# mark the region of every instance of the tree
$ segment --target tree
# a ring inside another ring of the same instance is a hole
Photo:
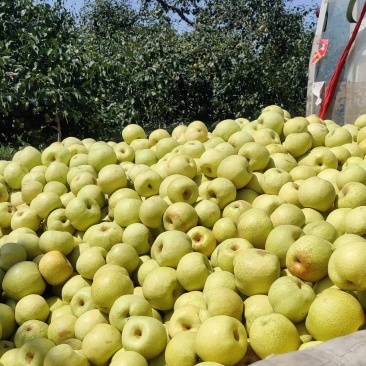
[[[95,104],[92,98],[92,91],[85,87],[89,80],[92,71],[83,52],[83,44],[76,27],[76,20],[69,11],[64,8],[60,0],[56,2],[54,7],[42,2],[34,3],[30,0],[0,1],[0,50],[0,124],[1,138],[10,144],[47,142],[61,137],[62,130],[67,129],[69,123],[77,123],[81,117],[86,118],[96,111]]]
[[[100,52],[111,57],[122,54],[124,59],[121,65],[125,73],[124,86],[125,103],[121,106],[122,124],[132,122],[146,124],[171,126],[198,118],[210,123],[229,117],[246,116],[254,119],[265,105],[278,104],[289,109],[296,115],[305,113],[307,74],[314,24],[306,24],[305,20],[312,8],[291,7],[291,1],[277,0],[203,0],[197,1],[175,0],[142,0],[134,2],[135,7],[129,11],[117,5],[121,2],[113,1],[113,7],[105,5],[111,0],[95,0],[92,14],[84,13],[84,19],[103,19],[106,6],[109,10],[109,20],[108,33],[104,32],[101,41],[95,43]],[[121,27],[112,18],[125,19],[121,24],[132,24],[131,28]],[[98,32],[89,27],[90,31],[99,37]],[[133,25],[128,19],[134,19]]]
[[[279,104],[295,115],[305,114],[307,72],[314,29],[304,22],[312,8],[291,8],[288,0],[137,0],[132,2],[116,0],[87,0],[80,14],[76,15],[65,9],[61,0],[53,6],[30,0],[0,1],[0,103],[0,125],[3,141],[14,146],[24,143],[43,144],[71,135],[109,140],[119,140],[121,127],[130,123],[140,123],[148,132],[159,127],[171,130],[178,124],[200,119],[209,125],[225,118],[246,117],[254,120],[267,104]]]

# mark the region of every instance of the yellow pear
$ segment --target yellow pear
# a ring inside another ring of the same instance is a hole
[[[365,322],[365,315],[362,307],[358,300],[351,294],[336,288],[330,288],[321,292],[313,302],[310,307],[306,320],[306,327],[315,340],[320,341],[325,341],[350,334],[357,331]]]

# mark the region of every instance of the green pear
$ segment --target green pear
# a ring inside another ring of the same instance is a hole
[[[195,341],[197,355],[204,361],[218,362],[229,366],[234,365],[242,359],[247,350],[247,334],[244,325],[238,320],[232,317],[225,315],[218,315],[205,320],[199,328],[197,332]]]
[[[260,171],[266,168],[269,162],[270,158],[270,154],[267,148],[258,142],[252,141],[254,142],[248,142],[244,144],[239,148],[238,155],[245,157],[251,166],[253,171]]]
[[[168,267],[157,267],[150,271],[148,275],[145,278],[142,284],[142,289],[143,295],[153,308],[165,311],[170,310],[174,307],[174,303],[179,296],[185,291],[178,281],[176,271],[174,268]]]
[[[67,204],[66,209],[66,216],[70,221],[72,226],[81,231],[86,231],[90,227],[100,222],[101,216],[101,211],[100,207],[98,203],[95,199],[91,198],[87,198],[75,197]]]
[[[244,212],[239,218],[237,224],[238,236],[249,241],[253,246],[260,249],[265,247],[265,242],[269,234],[273,230],[273,225],[269,215],[264,209],[258,208],[253,208]]]
[[[195,203],[198,197],[199,193],[197,184],[190,178],[186,176],[182,175],[182,176],[177,177],[171,181],[168,185],[167,190],[167,196],[172,203],[177,202],[185,202],[191,204],[191,205]]]
[[[302,210],[297,206],[293,204],[289,203],[284,203],[277,208],[273,211],[270,217],[274,227],[277,227],[283,225],[293,225],[301,227],[305,224],[305,216]]]
[[[155,358],[166,348],[167,342],[167,335],[166,330],[162,322],[152,317],[144,316],[133,316],[125,325],[122,332],[122,343],[125,350],[138,352],[148,360]]]
[[[244,301],[244,312],[245,326],[249,335],[250,333],[251,325],[255,319],[261,316],[270,314],[274,313],[273,307],[271,305],[267,296],[269,295],[257,294],[246,298]]]
[[[339,208],[353,208],[361,206],[366,206],[366,187],[363,183],[357,182],[348,182],[342,187],[338,193],[336,201],[336,206]]]
[[[227,271],[223,271],[219,270],[221,271],[215,271],[213,272],[207,277],[203,291],[204,292],[210,289],[222,287],[225,287],[231,289],[236,292],[238,292],[238,289],[236,285],[235,275],[232,273]]]
[[[174,338],[178,334],[182,332],[193,331],[197,332],[202,322],[200,315],[201,309],[193,304],[188,304],[175,309],[171,316],[167,325],[168,334],[170,338]]]
[[[117,328],[121,332],[131,316],[153,316],[151,306],[148,301],[141,297],[137,295],[131,294],[127,294],[119,297],[113,304],[109,313],[109,320],[110,324]]]
[[[46,322],[48,318],[50,310],[45,298],[39,295],[35,294],[29,294],[18,301],[15,307],[15,318],[16,322],[20,325],[29,320],[36,319],[41,321]],[[3,327],[3,335],[4,333],[4,325]]]
[[[127,227],[131,224],[140,222],[139,213],[140,207],[142,203],[141,199],[131,198],[126,197],[119,200],[117,204],[115,205],[113,214],[114,220],[117,224],[123,228]]]
[[[298,192],[298,196],[299,200],[303,207],[307,207],[312,208],[318,210],[322,212],[326,211],[331,208],[335,200],[336,196],[336,192],[332,184],[328,181],[324,179],[317,177],[310,177],[302,182],[299,188]]]
[[[315,340],[320,341],[325,341],[350,334],[357,331],[365,322],[365,317],[363,309],[358,300],[351,294],[335,288],[330,288],[321,292],[316,298],[311,305],[306,320],[306,327]]]
[[[340,246],[334,250],[329,260],[328,267],[328,271],[329,277],[334,284],[341,289],[347,291],[362,291],[366,290],[366,285],[364,279],[366,275],[365,265],[366,257],[366,247],[364,241],[354,241]]]
[[[90,287],[92,281],[85,278],[79,274],[74,274],[62,287],[62,293],[61,291],[62,301],[65,303],[70,303],[73,297],[77,291],[84,287]]]
[[[301,343],[298,331],[293,323],[287,318],[284,315],[276,313],[261,316],[255,319],[252,324],[250,330],[250,344],[257,355],[263,359],[271,355],[277,355],[298,350]]]
[[[262,194],[260,195],[259,195],[253,200],[252,205],[253,208],[257,208],[265,210],[270,216],[273,212],[275,210],[283,204],[286,203],[285,199],[279,196],[280,195],[268,194]]]
[[[160,196],[156,195],[158,196],[153,196],[149,197],[142,202],[139,213],[139,217],[142,223],[146,226],[150,228],[160,228],[163,224],[163,215],[168,206],[169,206],[167,202],[163,200]]]
[[[65,364],[66,361],[69,365],[81,366],[88,366],[89,364],[87,358],[80,353],[75,352],[75,351],[70,345],[66,344],[59,344],[49,350],[45,356],[43,366],[60,366]]]
[[[91,297],[96,307],[104,313],[109,313],[114,302],[121,296],[127,294],[132,294],[134,288],[132,280],[125,274],[119,270],[120,267],[116,265],[104,265],[106,266],[112,266],[103,270],[103,266],[95,273],[91,287]]]
[[[23,366],[27,365],[36,366],[43,366],[45,358],[47,354],[55,345],[52,341],[46,338],[34,338],[36,339],[29,340],[23,344],[20,348],[16,358],[16,365]]]
[[[75,338],[75,325],[77,317],[71,314],[65,314],[56,318],[53,318],[48,327],[48,339],[52,341],[53,343],[57,345],[68,339]]]
[[[104,323],[108,323],[108,315],[107,315],[103,313],[98,309],[93,309],[85,312],[78,317],[75,323],[74,329],[76,338],[82,341],[87,333],[97,324]]]
[[[283,315],[294,323],[302,322],[306,317],[310,306],[316,296],[313,288],[301,280],[293,276],[285,276],[278,279],[272,284],[268,292],[268,299],[275,313],[278,313]]]
[[[301,228],[297,226],[293,225],[281,225],[274,228],[269,234],[266,240],[265,246],[265,250],[275,254],[279,258],[280,262],[281,268],[286,268],[286,256],[287,252],[290,247],[297,239],[305,234]]]
[[[364,236],[366,233],[366,220],[365,222],[366,214],[366,206],[360,206],[355,208],[354,208],[345,215],[344,222],[344,227],[345,233],[350,234],[355,234],[360,236]]]
[[[42,277],[37,264],[33,262],[29,261],[22,261],[15,264],[9,268],[4,277],[2,283],[2,287],[5,294],[14,299],[19,300],[23,297],[32,293],[35,294],[42,295],[46,287],[46,283]]]
[[[288,249],[286,257],[286,265],[291,274],[305,281],[312,282],[316,282],[328,274],[328,264],[332,251],[331,243],[323,238],[313,235],[304,235],[295,241]]]
[[[253,248],[255,249],[246,249],[238,252],[234,259],[234,273],[238,290],[243,294],[247,296],[251,296],[255,294],[267,294],[270,287],[274,281],[280,277],[280,263],[278,257],[274,254],[265,250]]]
[[[126,351],[122,348],[113,355],[111,361],[109,365],[112,366],[127,366],[131,365],[138,366],[148,366],[148,364],[146,360],[142,355],[137,352],[133,351]]]
[[[201,305],[200,315],[202,322],[209,317],[220,315],[227,315],[237,319],[242,322],[243,318],[243,301],[237,292],[224,287],[207,290],[204,292]]]
[[[190,252],[181,257],[176,268],[177,279],[184,289],[188,291],[202,290],[207,278],[213,269],[209,260],[205,255],[199,252]]]
[[[92,287],[88,286],[80,289],[75,293],[70,302],[70,307],[73,314],[74,315],[78,318],[84,313],[88,311],[96,308],[96,307],[92,298],[91,293],[91,288]]]
[[[101,222],[103,223],[98,223],[89,227],[85,232],[83,237],[83,241],[87,243],[92,247],[94,246],[98,246],[102,247],[108,251],[116,244],[122,242],[123,229],[118,225],[114,222]]]
[[[330,222],[322,220],[318,220],[311,223],[309,223],[303,226],[303,230],[306,235],[314,235],[324,239],[332,243],[336,240],[338,236],[338,232],[336,229]]]
[[[193,366],[197,364],[198,358],[195,345],[196,333],[195,331],[187,331],[176,334],[168,343],[165,352],[165,356],[166,366],[173,366],[177,365],[186,366]]]
[[[122,348],[121,334],[116,328],[109,324],[104,323],[100,323],[95,325],[85,336],[82,343],[82,352],[91,364],[98,365],[104,365],[109,362],[109,361],[116,352]],[[99,348],[102,343],[103,345],[103,349]]]
[[[103,266],[106,262],[106,256],[108,252],[104,248],[97,246],[93,247],[89,247],[82,251],[79,256],[76,262],[76,269],[79,274],[83,277],[87,279],[92,280],[97,270]]]

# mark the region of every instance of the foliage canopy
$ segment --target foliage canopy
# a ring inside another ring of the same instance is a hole
[[[314,25],[306,22],[314,7],[293,7],[290,0],[141,0],[132,2],[115,0],[86,0],[79,14],[66,10],[61,0],[56,0],[52,6],[42,1],[22,0],[0,1],[0,144],[14,146],[29,143],[40,146],[70,135],[81,137],[95,137],[106,140],[120,140],[120,127],[130,123],[140,123],[147,132],[157,128],[171,129],[178,124],[198,119],[209,125],[223,119],[241,117],[255,119],[262,108],[269,104],[277,104],[289,110],[292,115],[304,114],[309,57]]]

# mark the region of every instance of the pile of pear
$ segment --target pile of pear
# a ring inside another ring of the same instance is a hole
[[[282,107],[271,105],[262,110],[254,121],[243,118],[221,120],[209,130],[204,122],[196,121],[177,126],[170,132],[160,128],[148,133],[140,125],[130,124],[123,127],[118,141],[97,141],[91,138],[68,137],[41,150],[28,145],[16,152],[10,160],[0,160],[0,366],[54,366],[61,365],[84,366],[244,366],[266,358],[317,346],[323,342],[359,331],[365,327],[366,291],[366,114],[343,125],[311,115],[306,117],[292,116]]]

